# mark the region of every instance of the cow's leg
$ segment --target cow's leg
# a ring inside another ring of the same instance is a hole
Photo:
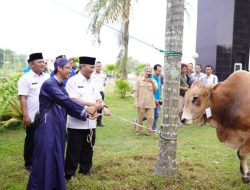
[[[249,139],[245,141],[244,142],[240,148],[238,149],[237,154],[240,161],[240,170],[242,177],[243,182],[248,183],[250,182],[250,176],[247,163],[247,158],[248,154],[250,151],[250,139]]]

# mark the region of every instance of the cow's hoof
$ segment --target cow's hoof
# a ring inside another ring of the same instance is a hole
[[[250,176],[246,177],[242,177],[242,181],[245,183],[250,183]]]

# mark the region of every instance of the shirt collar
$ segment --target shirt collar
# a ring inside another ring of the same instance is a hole
[[[84,76],[84,75],[79,72],[78,74],[80,79],[83,81],[90,82],[91,81],[91,77],[90,79],[88,79],[85,77]]]
[[[102,74],[102,71],[101,71],[98,73],[95,71],[94,70],[93,74],[97,74],[98,76],[98,74]]]
[[[162,76],[157,76],[156,74],[152,74],[152,76],[156,79],[158,79]]]
[[[36,73],[31,69],[30,71],[29,71],[32,76],[42,76],[45,74],[43,72],[39,75]]]
[[[57,76],[55,74],[54,77],[55,79],[59,85],[63,85],[63,80],[59,80]]]

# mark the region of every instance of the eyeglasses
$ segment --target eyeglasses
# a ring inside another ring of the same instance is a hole
[[[64,70],[64,68],[69,71],[71,70],[71,67],[62,67]]]

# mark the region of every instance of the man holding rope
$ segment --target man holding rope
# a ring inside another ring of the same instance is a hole
[[[80,165],[79,172],[85,175],[89,174],[90,170],[92,166],[93,148],[95,144],[96,130],[96,120],[87,119],[86,121],[82,121],[72,117],[68,115],[68,141],[66,154],[65,165],[65,176],[66,180],[70,180],[75,173],[79,163]],[[105,105],[100,94],[99,90],[91,79],[91,75],[95,68],[95,58],[91,57],[79,57],[80,64],[79,69],[79,73],[73,77],[69,79],[66,85],[66,89],[69,95],[69,97],[82,104],[89,106],[95,106],[98,110],[102,109]]]

